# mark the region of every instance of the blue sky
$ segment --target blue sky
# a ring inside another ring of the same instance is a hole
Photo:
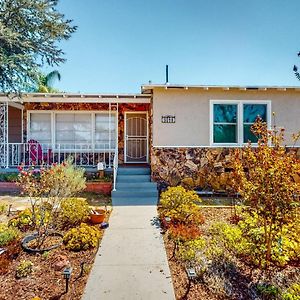
[[[70,40],[61,44],[68,62],[58,68],[62,76],[61,82],[57,83],[56,87],[66,92],[99,93],[135,93],[140,91],[140,85],[150,80],[154,83],[165,83],[165,64],[169,65],[169,83],[197,84],[244,85],[300,85],[292,71],[293,64],[300,64],[297,53],[300,49],[300,0],[294,0],[167,0],[84,0],[60,0],[59,9],[69,18],[74,19],[74,24],[78,26],[78,30]],[[44,70],[51,71],[51,67]]]

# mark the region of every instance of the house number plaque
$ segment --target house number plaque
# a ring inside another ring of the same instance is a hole
[[[173,115],[165,115],[161,117],[161,122],[164,123],[175,123],[176,121],[176,117]]]

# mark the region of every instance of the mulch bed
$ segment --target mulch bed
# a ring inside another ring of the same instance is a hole
[[[222,296],[214,293],[214,282],[209,286],[200,282],[192,283],[188,294],[185,300],[211,300],[232,299],[242,300],[255,299],[251,296],[251,288],[261,275],[261,272],[257,269],[253,270],[247,265],[240,260],[236,259],[235,263],[238,268],[238,271],[231,282],[234,293],[231,297]],[[173,250],[173,243],[169,240],[165,234],[164,240],[172,278],[176,299],[183,299],[188,287],[188,279],[184,267],[174,258],[172,258]],[[224,221],[228,221],[233,213],[233,208],[210,208],[206,207],[201,209],[205,218],[205,223],[202,227],[204,236],[207,230],[213,222]],[[300,270],[299,266],[289,266],[279,271],[278,269],[274,270],[272,277],[285,278],[289,281],[295,282],[295,278],[300,278]]]
[[[173,243],[168,240],[165,235],[164,238],[169,265],[172,277],[173,284],[175,292],[176,299],[181,299],[185,295],[187,288],[188,284],[188,280],[185,269],[175,259],[171,259],[173,251]],[[231,216],[232,208],[202,208],[203,215],[205,216],[205,223],[202,227],[204,231],[209,228],[211,224],[217,221],[228,219]],[[189,292],[186,299],[189,300],[214,300],[225,299],[213,295],[210,291],[206,289],[204,285],[198,284],[192,284]]]
[[[76,252],[66,249],[64,245],[50,251],[45,254],[34,254],[28,253],[22,250],[20,244],[20,240],[15,242],[6,247],[8,251],[4,254],[0,255],[0,300],[10,300],[23,299],[30,300],[36,296],[43,300],[77,300],[81,299],[83,293],[98,249],[97,248]],[[63,269],[55,270],[55,265],[59,257],[66,257],[73,269],[69,285],[69,290],[67,294],[65,292],[66,283],[62,273]],[[19,279],[15,278],[16,268],[22,260],[29,260],[34,264],[32,274],[27,277]],[[84,263],[83,272],[82,277],[81,275],[81,263]],[[104,220],[108,223],[109,213]]]
[[[83,276],[78,278],[81,270],[80,263],[85,262],[85,268],[90,269],[93,263],[96,251],[96,249],[78,252],[69,251],[62,246],[49,252],[49,256],[47,258],[40,254],[29,254],[19,249],[19,254],[15,253],[18,257],[10,262],[6,272],[1,260],[1,267],[0,272],[5,274],[0,274],[0,299],[3,300],[24,299],[29,300],[37,296],[43,299],[55,300],[56,299],[81,299],[82,294],[88,278],[88,272],[85,272]],[[53,267],[54,264],[58,255],[63,255],[67,257],[73,269],[73,270],[70,282],[70,289],[67,295],[65,292],[65,281],[62,274],[62,270],[56,271]],[[15,279],[15,270],[21,260],[30,260],[34,265],[32,274],[27,277],[19,279]]]

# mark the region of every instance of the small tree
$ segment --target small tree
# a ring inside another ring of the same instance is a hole
[[[268,266],[271,260],[272,248],[272,241],[274,245],[274,239],[282,229],[283,225],[292,222],[295,218],[299,200],[300,184],[294,180],[298,175],[300,171],[300,163],[294,151],[288,151],[282,144],[284,140],[284,129],[279,129],[275,126],[269,131],[266,124],[259,118],[252,128],[253,133],[258,137],[258,143],[256,148],[249,142],[245,149],[241,150],[236,150],[233,163],[234,167],[234,184],[236,191],[240,193],[245,202],[250,206],[250,211],[255,212],[263,225],[264,231],[264,238],[266,266]]]
[[[48,169],[43,168],[37,169],[33,167],[26,169],[20,167],[19,181],[18,182],[23,192],[29,196],[31,201],[31,217],[32,227],[38,231],[38,247],[40,247],[43,243],[48,234],[50,228],[56,227],[56,215],[62,201],[66,198],[71,196],[85,188],[84,170],[79,168],[75,168],[71,160],[69,160],[60,164],[54,164]]]

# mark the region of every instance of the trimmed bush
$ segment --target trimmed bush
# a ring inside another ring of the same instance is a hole
[[[282,299],[285,300],[300,300],[300,284],[296,283],[295,283],[286,290],[282,295]]]
[[[200,224],[204,223],[204,219],[201,213],[201,209],[196,203],[202,202],[200,198],[195,191],[188,191],[180,186],[175,187],[169,187],[166,191],[161,194],[160,202],[161,206],[161,211],[162,217],[170,217],[173,223],[185,223]]]
[[[86,250],[98,246],[99,240],[101,236],[101,233],[96,227],[90,226],[84,223],[82,223],[79,227],[73,228],[68,231],[64,236],[63,240],[65,244],[67,249],[71,250],[76,251]]]
[[[75,198],[69,198],[71,199],[62,200],[59,214],[59,218],[63,225],[76,226],[88,220],[90,213],[90,209],[86,200],[85,199]]]
[[[16,278],[21,278],[26,277],[32,273],[33,269],[33,263],[31,261],[27,260],[22,260],[19,264],[16,269]]]
[[[19,237],[20,233],[17,229],[13,227],[3,223],[0,223],[0,246],[4,246],[8,244],[14,240]]]
[[[34,228],[35,226],[48,225],[51,220],[51,213],[52,207],[49,203],[45,202],[40,205],[41,206],[36,206],[34,209],[34,215],[32,212],[32,208],[27,208],[19,213],[17,217],[14,218],[9,221],[9,225],[12,226],[16,227],[21,230],[24,231],[28,230],[30,228]]]

